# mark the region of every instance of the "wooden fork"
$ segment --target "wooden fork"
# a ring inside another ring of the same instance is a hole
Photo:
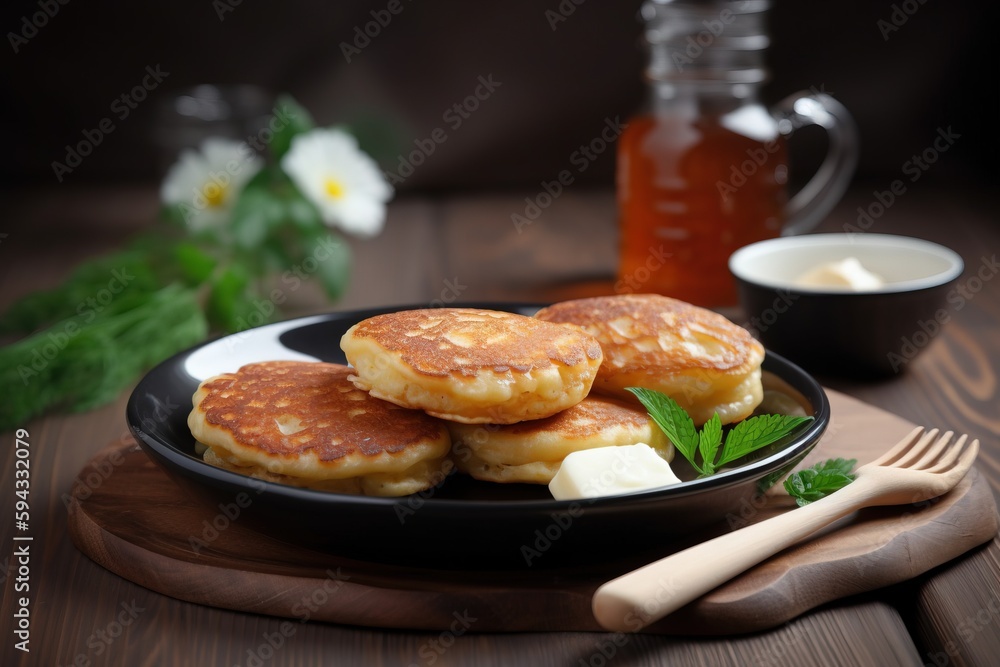
[[[602,627],[612,631],[635,632],[676,610],[753,566],[838,519],[864,507],[913,503],[939,496],[953,489],[968,471],[978,453],[979,440],[968,442],[965,434],[952,444],[953,434],[950,430],[939,437],[937,428],[927,432],[918,427],[880,458],[857,469],[855,481],[839,491],[803,507],[710,540],[657,561],[603,584],[595,593],[592,600],[593,614]]]

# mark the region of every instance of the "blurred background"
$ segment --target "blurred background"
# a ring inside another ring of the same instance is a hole
[[[4,5],[3,105],[0,109],[7,158],[0,166],[6,188],[115,182],[157,183],[166,165],[157,132],[176,93],[196,84],[253,84],[267,95],[290,92],[323,123],[344,123],[360,134],[364,146],[388,170],[439,126],[450,136],[398,191],[428,193],[533,188],[565,167],[572,152],[599,131],[605,118],[626,117],[639,109],[645,96],[638,2],[508,0],[500,3],[399,0],[396,15],[388,11],[389,0],[289,1],[278,4],[231,0],[181,0],[164,4],[44,0],[14,1]],[[926,183],[976,187],[991,186],[997,173],[998,65],[987,6],[967,0],[949,2],[848,0],[836,3],[775,2],[771,11],[770,81],[762,91],[768,104],[798,90],[813,88],[831,93],[853,113],[860,127],[862,152],[855,183],[880,185],[899,176],[902,163],[931,144],[939,128],[951,128],[962,137],[926,175]],[[107,117],[115,127],[83,162],[59,182],[51,164]],[[475,91],[481,77],[492,77],[496,90],[456,128],[442,120],[445,113]],[[822,155],[822,132],[793,140],[793,175],[808,176],[809,161]],[[612,188],[614,160],[609,151],[578,177],[575,187]],[[385,23],[374,37],[358,36],[379,15]],[[145,81],[150,91],[138,102],[129,93]]]

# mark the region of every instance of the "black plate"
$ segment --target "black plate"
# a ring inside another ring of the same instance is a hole
[[[673,467],[683,483],[659,490],[581,501],[554,501],[544,485],[500,485],[453,475],[438,487],[404,498],[377,498],[308,490],[250,478],[205,464],[198,455],[186,421],[199,380],[219,373],[234,371],[246,363],[276,359],[305,359],[346,363],[338,342],[347,329],[360,320],[404,307],[335,313],[298,319],[253,329],[209,342],[170,358],[149,372],[133,391],[127,406],[127,424],[146,453],[186,488],[202,495],[221,512],[239,506],[239,520],[268,535],[345,557],[404,565],[472,569],[560,567],[598,562],[624,552],[638,553],[739,514],[766,483],[772,483],[792,469],[820,439],[829,422],[829,404],[821,386],[804,371],[777,355],[767,353],[763,367],[770,381],[787,383],[811,408],[815,420],[800,434],[753,453],[752,460],[698,481],[682,457],[675,457]],[[539,306],[510,304],[468,304],[531,315]],[[193,537],[199,535],[199,526],[192,526]]]

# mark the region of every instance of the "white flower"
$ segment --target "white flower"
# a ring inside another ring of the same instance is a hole
[[[169,170],[161,186],[161,198],[165,203],[179,206],[189,227],[195,231],[224,226],[227,222],[232,207],[243,187],[263,166],[263,160],[244,142],[218,138],[209,138],[202,143],[199,151],[188,149],[182,152],[178,160]]]
[[[385,203],[391,198],[393,191],[372,159],[358,148],[355,138],[342,130],[330,129],[318,129],[294,137],[290,148],[281,161],[282,168],[304,195],[317,206],[325,223],[359,236],[374,236],[383,228],[386,210]]]

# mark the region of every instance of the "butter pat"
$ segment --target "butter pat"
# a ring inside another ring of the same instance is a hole
[[[885,285],[885,280],[880,276],[866,269],[857,258],[849,257],[838,262],[831,262],[817,267],[802,275],[795,281],[796,285],[804,287],[822,287],[843,289],[849,291],[863,291],[879,289]]]
[[[601,497],[662,487],[681,482],[671,470],[669,463],[659,456],[653,448],[643,443],[633,445],[605,447],[576,451],[566,456],[559,469],[549,484],[549,490],[556,500],[565,500]]]

